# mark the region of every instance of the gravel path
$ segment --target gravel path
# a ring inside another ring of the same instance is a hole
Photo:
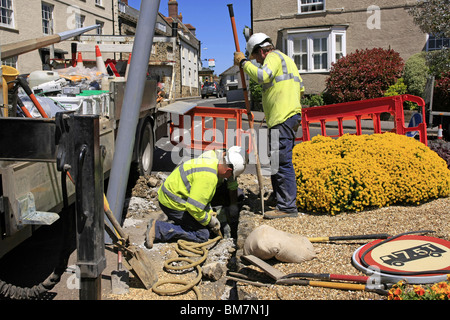
[[[239,180],[240,186],[244,188],[246,197],[241,216],[236,247],[229,246],[227,250],[229,254],[233,253],[237,259],[229,258],[232,266],[228,265],[230,271],[238,271],[249,275],[259,281],[270,285],[265,288],[240,282],[228,281],[223,277],[218,281],[203,280],[200,284],[204,300],[217,300],[230,299],[230,289],[236,284],[238,298],[242,300],[246,299],[269,300],[377,300],[387,298],[375,293],[363,291],[350,291],[317,287],[271,285],[271,279],[255,266],[241,263],[240,258],[246,237],[255,228],[264,224],[285,232],[311,237],[323,237],[347,235],[384,233],[395,235],[411,231],[424,230],[433,230],[432,236],[450,241],[450,198],[437,199],[418,206],[392,206],[355,213],[342,213],[335,216],[324,215],[301,214],[296,218],[288,218],[272,220],[263,219],[257,208],[259,208],[259,196],[257,180],[254,175],[243,175]],[[356,249],[372,240],[361,241],[340,241],[324,243],[312,243],[317,252],[317,258],[300,264],[280,262],[274,259],[266,261],[275,268],[286,274],[297,272],[306,272],[360,275],[365,275],[352,265],[351,258]],[[130,285],[130,293],[126,295],[109,297],[113,299],[132,299],[149,300],[162,299],[191,300],[196,298],[195,293],[191,291],[185,294],[174,296],[160,296],[149,290],[145,290],[132,278]],[[159,262],[161,267],[160,277],[168,277],[161,265],[164,260],[175,255],[174,244],[158,244],[150,251]],[[136,228],[138,236],[137,243],[142,242],[148,213],[135,213],[129,219],[139,217],[143,223]],[[195,272],[183,276],[195,277]],[[265,186],[271,186],[268,177]]]

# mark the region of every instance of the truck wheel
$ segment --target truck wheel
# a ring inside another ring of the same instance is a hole
[[[150,175],[152,169],[153,161],[154,146],[153,135],[153,130],[151,125],[149,121],[146,121],[141,131],[141,135],[139,140],[139,144],[137,164],[137,168],[139,175],[143,176],[144,175]]]

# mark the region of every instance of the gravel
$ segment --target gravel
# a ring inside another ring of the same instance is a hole
[[[265,224],[282,231],[294,234],[298,234],[308,237],[323,237],[368,234],[386,233],[390,235],[396,235],[407,232],[422,230],[431,230],[436,231],[427,235],[450,241],[450,198],[441,198],[416,206],[395,206],[379,208],[356,213],[343,213],[333,216],[302,213],[296,218],[287,218],[271,220],[264,219],[260,213],[254,213],[249,210],[241,213],[241,224],[248,227],[242,231],[243,237],[256,227]],[[275,268],[286,274],[300,272],[326,273],[352,275],[366,275],[353,266],[351,258],[356,249],[373,240],[352,240],[321,243],[312,243],[317,253],[317,258],[300,264],[279,262],[274,259],[267,261]],[[247,284],[238,283],[238,291],[240,299],[277,300],[378,300],[387,298],[376,293],[364,291],[348,291],[326,288],[306,286],[289,286],[273,285],[269,287],[259,287]],[[241,272],[248,272],[262,281],[271,280],[254,266],[241,265]],[[246,209],[257,207],[256,191],[254,185],[250,193],[253,198]],[[242,240],[238,245],[238,255],[242,253]]]
[[[450,216],[449,212],[450,198],[441,198],[416,206],[394,206],[374,209],[356,213],[341,213],[335,216],[300,213],[297,218],[287,218],[271,220],[263,219],[260,211],[258,182],[254,175],[246,174],[239,178],[240,186],[244,189],[245,199],[238,229],[238,237],[234,243],[228,242],[227,248],[223,250],[229,271],[239,271],[269,286],[257,286],[241,282],[227,281],[225,276],[217,281],[202,280],[199,287],[205,300],[223,300],[237,298],[241,300],[253,299],[262,300],[375,300],[386,299],[386,297],[373,292],[361,291],[352,291],[306,286],[294,286],[272,285],[273,281],[257,267],[242,263],[240,259],[246,236],[256,227],[265,224],[286,232],[311,237],[323,237],[347,235],[384,233],[395,235],[406,232],[421,230],[433,230],[432,236],[450,241]],[[365,275],[352,265],[351,258],[356,249],[372,240],[340,241],[312,244],[317,252],[317,258],[300,264],[280,262],[274,259],[266,261],[275,268],[286,274],[297,272],[306,272],[360,275]],[[149,290],[145,290],[139,282],[131,276],[130,291],[127,295],[115,296],[111,295],[109,299],[121,299],[156,300],[161,299],[190,300],[197,298],[192,290],[184,294],[173,296],[160,296]],[[175,276],[163,270],[163,264],[166,259],[176,256],[175,244],[156,244],[148,253],[157,265],[160,279],[171,278]],[[146,227],[146,213],[137,215],[135,210],[131,216],[130,230],[134,230],[135,234],[131,241],[142,246],[144,232]],[[193,278],[197,275],[195,270],[174,277]],[[265,176],[265,196],[269,194],[270,179]],[[141,225],[134,219],[138,217],[143,219]],[[147,196],[147,201],[152,197]]]

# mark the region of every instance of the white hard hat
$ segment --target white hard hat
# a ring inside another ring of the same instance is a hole
[[[241,147],[237,146],[233,146],[228,149],[226,153],[225,159],[227,164],[231,164],[233,167],[233,177],[235,178],[237,177],[244,172],[246,166],[246,162],[244,158],[241,153]]]
[[[260,47],[264,47],[270,45],[272,45],[272,41],[269,36],[263,33],[254,33],[249,39],[247,43],[246,48],[248,55],[251,58],[253,51],[257,46]]]

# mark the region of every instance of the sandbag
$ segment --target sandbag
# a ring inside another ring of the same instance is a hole
[[[299,263],[310,260],[316,257],[316,253],[310,241],[306,237],[281,231],[267,225],[263,225],[258,227],[249,234],[244,244],[244,255],[253,255],[263,260],[267,260],[273,258],[283,262],[295,263]]]

